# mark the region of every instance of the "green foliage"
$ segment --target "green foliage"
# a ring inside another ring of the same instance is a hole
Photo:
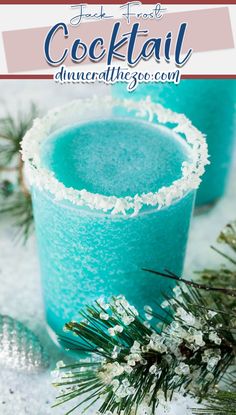
[[[0,118],[0,169],[9,168],[10,163],[14,163],[14,166],[16,166],[19,159],[20,143],[23,137],[32,124],[33,119],[35,118],[37,113],[35,105],[31,104],[29,112],[25,114],[21,112],[18,113],[16,117],[14,117],[10,114],[8,114],[4,117]]]
[[[171,399],[175,391],[190,394],[207,403],[204,409],[194,412],[201,414],[235,414],[234,404],[228,404],[231,395],[221,391],[215,395],[215,391],[219,383],[230,386],[234,394],[235,389],[234,368],[236,356],[236,313],[225,305],[230,301],[235,301],[236,295],[234,276],[236,270],[229,271],[225,266],[224,271],[228,276],[227,286],[220,286],[218,279],[221,271],[211,271],[218,285],[204,284],[204,277],[197,282],[185,280],[168,271],[163,273],[147,270],[164,278],[177,279],[172,299],[166,297],[161,306],[157,304],[154,310],[147,306],[142,317],[122,296],[112,298],[108,305],[101,299],[81,312],[81,322],[69,322],[66,327],[74,336],[66,336],[60,340],[65,347],[79,354],[86,353],[88,357],[68,366],[59,365],[57,372],[58,380],[53,384],[61,390],[54,405],[59,405],[72,400],[79,400],[67,414],[78,408],[82,408],[82,413],[86,413],[87,409],[96,402],[100,404],[98,414],[107,414],[130,415],[136,414],[142,403],[149,406],[150,414],[154,415],[158,404],[160,393],[164,393],[165,399]],[[231,223],[221,232],[220,240],[234,252],[234,240],[235,224]],[[230,257],[232,264],[235,259]]]
[[[86,403],[88,407],[101,398],[102,402],[98,413],[105,414],[109,411],[113,413],[128,415],[142,403],[147,401],[153,415],[158,404],[158,396],[161,390],[167,399],[171,397],[174,391],[180,390],[205,398],[210,390],[215,387],[235,361],[236,342],[231,324],[232,316],[223,312],[216,303],[213,309],[209,309],[206,299],[196,288],[190,287],[183,289],[177,286],[175,290],[176,294],[175,299],[168,299],[162,306],[162,318],[157,308],[157,312],[147,308],[146,313],[147,321],[137,315],[137,311],[122,297],[114,297],[109,305],[100,301],[81,313],[82,321],[68,323],[65,328],[75,334],[75,340],[65,339],[61,340],[65,347],[79,353],[84,352],[89,353],[91,357],[90,363],[81,361],[77,364],[60,368],[63,374],[55,386],[62,388],[62,392],[57,399],[57,405],[76,398],[82,398],[74,409]],[[157,330],[156,325],[156,318],[162,319],[162,327]],[[94,392],[87,396],[89,390]],[[212,308],[212,297],[210,303]]]
[[[0,217],[4,215],[4,216],[8,216],[12,219],[15,226],[17,230],[16,237],[26,242],[33,228],[33,216],[31,196],[28,194],[26,194],[19,190],[16,190],[6,197],[4,196],[1,204],[0,205]],[[1,195],[0,200],[1,202]]]
[[[215,247],[212,247],[223,259],[227,261],[226,265],[221,266],[217,269],[205,269],[201,271],[196,273],[198,280],[212,287],[224,290],[232,289],[236,290],[236,259],[235,255],[236,251],[236,221],[231,221],[233,222],[228,223],[221,232],[217,240],[222,246],[223,250]],[[214,300],[222,303],[223,301],[225,310],[229,309],[229,312],[236,311],[236,297],[232,296],[231,297],[225,296],[218,296]]]
[[[236,221],[231,221],[233,222],[228,223],[225,227],[221,232],[218,238],[218,242],[223,243],[227,245],[235,252],[236,252]],[[236,263],[235,260],[234,263]]]
[[[196,410],[195,409],[193,413],[197,415],[236,415],[236,392],[224,391],[220,391],[217,393],[212,395],[208,400],[208,402],[203,409]]]
[[[0,218],[7,216],[12,219],[18,230],[17,235],[21,237],[26,241],[33,227],[33,215],[31,198],[24,181],[23,165],[20,153],[20,144],[23,137],[32,124],[33,120],[36,116],[37,112],[34,104],[31,104],[28,114],[20,112],[14,117],[9,114],[0,119]]]

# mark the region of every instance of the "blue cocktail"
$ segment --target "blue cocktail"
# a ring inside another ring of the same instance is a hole
[[[167,268],[179,275],[182,271],[190,220],[199,176],[203,171],[207,156],[204,140],[200,133],[180,117],[179,131],[184,134],[185,128],[189,137],[189,143],[176,132],[164,126],[144,121],[137,113],[134,119],[109,116],[111,106],[118,105],[111,100],[93,100],[87,104],[80,101],[37,121],[24,139],[23,151],[28,177],[31,182],[36,230],[39,252],[47,323],[54,332],[61,334],[64,323],[79,316],[79,310],[99,297],[122,294],[140,310],[147,304],[151,305],[156,301],[161,301],[161,293],[170,290],[171,284],[169,280],[160,279],[142,271],[143,267],[162,271]],[[159,108],[161,117],[174,119],[172,114],[165,113],[164,109]],[[84,122],[84,116],[93,113],[93,121]],[[140,104],[130,109],[135,112],[140,111]],[[146,118],[147,111],[144,107],[142,116]],[[102,117],[95,111],[100,108]],[[150,114],[151,104],[146,104]]]
[[[180,113],[184,113],[193,123],[196,127],[206,135],[211,163],[207,168],[203,178],[203,181],[197,193],[196,202],[196,206],[200,207],[212,204],[224,194],[230,169],[232,159],[235,130],[235,122],[236,80],[182,80],[178,85],[162,83],[150,84],[140,84],[136,90],[131,93],[127,92],[126,84],[115,84],[113,87],[114,96],[138,100],[143,99],[149,95],[154,102],[158,102],[168,108]]]

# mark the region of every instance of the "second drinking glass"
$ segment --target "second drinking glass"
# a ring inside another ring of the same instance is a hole
[[[134,92],[128,92],[125,83],[118,83],[113,86],[113,95],[119,97],[140,100],[150,96],[153,102],[157,102],[174,111],[185,114],[200,131],[206,135],[208,145],[211,164],[207,168],[196,196],[196,206],[202,210],[207,208],[214,204],[224,194],[231,165],[233,153],[233,148],[235,136],[235,122],[236,80],[222,79],[195,79],[193,80],[183,80],[177,85],[170,83],[154,83],[140,84]]]

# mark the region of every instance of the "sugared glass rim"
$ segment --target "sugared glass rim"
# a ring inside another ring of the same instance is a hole
[[[56,200],[66,200],[77,206],[85,206],[114,215],[121,214],[135,216],[145,206],[151,206],[157,209],[169,206],[180,199],[191,190],[198,188],[205,170],[205,166],[209,164],[207,144],[205,137],[191,122],[184,114],[176,113],[164,107],[160,104],[152,102],[148,96],[145,100],[136,101],[129,99],[120,99],[109,96],[101,97],[96,96],[89,98],[76,100],[66,105],[49,111],[44,117],[35,119],[32,126],[25,135],[22,141],[22,158],[25,163],[26,176],[30,186],[35,186],[40,189],[50,192]],[[109,112],[115,107],[122,107],[127,111],[136,111],[135,116],[142,119],[152,123],[155,116],[160,125],[170,124],[174,125],[172,129],[189,148],[189,160],[184,161],[181,168],[182,176],[167,187],[162,187],[155,192],[145,193],[122,197],[110,196],[89,192],[85,189],[79,190],[67,187],[55,177],[54,173],[41,165],[40,152],[40,146],[43,141],[58,128],[62,119],[70,119],[71,114],[75,114],[78,122],[91,121],[92,117],[88,119],[88,114],[93,114],[96,108],[101,108]]]

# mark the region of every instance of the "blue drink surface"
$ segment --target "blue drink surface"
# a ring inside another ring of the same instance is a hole
[[[174,134],[170,129],[142,121],[136,120],[113,118],[115,119],[102,120],[74,126],[58,132],[49,137],[42,146],[41,155],[42,162],[45,167],[54,172],[56,178],[68,187],[72,187],[79,190],[84,189],[91,192],[110,196],[114,195],[118,197],[132,196],[146,192],[154,192],[163,186],[169,186],[175,180],[181,177],[181,165],[188,157],[188,147],[182,143],[177,135],[173,138]]]
[[[148,84],[140,84],[136,90],[131,93],[127,92],[125,84],[115,84],[113,87],[113,95],[120,97],[138,100],[143,99],[149,95],[154,102],[158,102],[166,107],[174,111],[185,114],[200,131],[206,135],[210,157],[211,164],[206,167],[206,172],[202,178],[202,182],[197,192],[196,205],[201,206],[210,204],[214,202],[224,194],[232,159],[234,138],[235,136],[235,116],[236,80],[182,80],[178,85],[164,83]]]
[[[146,304],[152,305],[163,300],[161,293],[170,290],[173,282],[142,271],[143,267],[164,271],[165,267],[179,275],[182,271],[189,226],[194,198],[194,192],[190,191],[181,199],[171,205],[158,211],[152,207],[140,212],[137,216],[112,215],[104,212],[74,205],[68,201],[56,201],[53,195],[34,187],[32,193],[43,286],[46,316],[49,327],[58,334],[62,333],[63,325],[72,319],[78,319],[80,310],[101,296],[109,297],[122,294],[141,311]],[[43,165],[53,171],[56,177],[67,186],[107,195],[126,196],[144,192],[157,191],[161,186],[168,185],[181,176],[181,163],[188,158],[187,148],[172,131],[165,127],[130,119],[109,119],[80,124],[63,130],[59,130],[45,140],[41,148],[41,157]]]

